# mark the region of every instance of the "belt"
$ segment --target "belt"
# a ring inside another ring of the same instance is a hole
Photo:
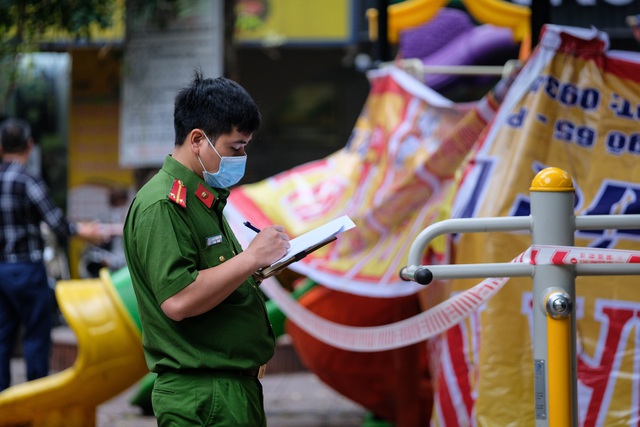
[[[213,375],[225,375],[239,377],[250,377],[259,379],[263,378],[266,371],[266,364],[257,368],[244,370],[242,369],[191,369],[166,370],[165,372],[169,372],[189,374],[194,375],[204,375],[208,374]]]
[[[266,363],[265,365],[261,365],[259,368],[246,370],[239,370],[239,376],[247,376],[254,377],[259,379],[263,378],[266,371]]]

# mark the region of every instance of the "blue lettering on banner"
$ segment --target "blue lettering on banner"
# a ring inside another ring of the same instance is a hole
[[[613,92],[612,98],[609,104],[609,108],[614,112],[616,116],[620,118],[624,118],[634,120],[640,119],[640,104],[633,106],[630,101],[623,98],[619,95]]]
[[[560,104],[558,110],[576,108],[591,114],[601,108],[608,108],[618,119],[629,120],[636,123],[640,121],[640,104],[633,103],[616,93],[611,93],[611,98],[608,104],[602,99],[603,95],[596,87],[582,87],[570,82],[564,82],[551,75],[543,75],[536,78],[529,88],[530,93],[538,93]],[[640,185],[629,182],[615,181],[605,179],[590,205],[582,210],[584,199],[582,191],[574,182],[576,215],[640,214]],[[528,108],[521,106],[506,117],[504,126],[516,129],[522,129],[528,117],[540,124],[553,126],[552,139],[586,149],[593,149],[598,141],[597,128],[584,123],[576,123],[570,119],[549,117],[545,111],[530,112]],[[465,203],[456,210],[456,217],[464,218],[473,217],[486,191],[485,186],[489,184],[494,164],[489,160],[480,160],[476,158],[473,168],[475,181],[473,185],[467,183]],[[620,130],[608,130],[604,137],[604,150],[607,154],[615,156],[627,155],[640,156],[640,132],[632,132]],[[577,230],[575,236],[593,240],[589,246],[605,248],[614,247],[620,239],[640,240],[640,230]],[[516,194],[509,214],[513,216],[526,216],[531,214],[530,196],[526,194]],[[531,166],[535,174],[547,167],[537,161]]]
[[[473,169],[474,179],[472,188],[467,188],[465,192],[468,196],[465,204],[458,209],[456,209],[456,214],[453,216],[460,218],[470,218],[474,217],[477,208],[488,184],[494,164],[494,162],[490,160],[476,160]],[[467,176],[466,181],[463,185],[470,185],[471,180]]]
[[[575,107],[586,112],[594,111],[601,107],[602,94],[598,89],[591,87],[581,87],[569,82],[563,82],[551,75],[544,75],[536,78],[529,89],[531,93],[540,92],[549,98],[559,103],[563,109]],[[559,141],[575,144],[583,148],[593,148],[597,140],[598,135],[596,129],[585,124],[575,123],[565,118],[560,118],[553,123],[553,138]],[[604,145],[606,152],[611,155],[619,156],[625,154],[640,155],[640,132],[625,133],[619,130],[613,130],[606,132]],[[616,93],[612,93],[610,101],[607,106],[617,118],[640,122],[640,104],[634,104]],[[529,112],[527,108],[523,107],[506,117],[505,125],[517,129],[522,127]],[[538,112],[535,116],[535,120],[545,125],[550,123],[549,118],[542,112]]]
[[[619,131],[611,131],[607,134],[605,143],[606,149],[609,154],[620,155],[625,153],[637,155],[640,155],[640,133],[632,133],[628,135]]]
[[[583,212],[584,215],[640,214],[640,185],[634,183],[604,179],[602,183],[600,189],[590,205]],[[640,240],[640,230],[579,230],[577,234],[580,237],[595,239],[591,246],[596,247],[607,248],[614,247],[618,240],[623,239],[636,241]]]
[[[582,88],[570,82],[561,82],[556,77],[549,75],[537,77],[530,87],[530,91],[534,93],[541,89],[550,99],[558,101],[564,107],[578,107],[586,111],[599,109],[601,96],[600,91],[593,87]]]
[[[596,132],[593,128],[586,126],[577,126],[568,120],[560,119],[555,122],[553,137],[558,140],[571,143],[572,142],[576,143],[579,146],[585,148],[591,148],[595,144],[596,136]]]

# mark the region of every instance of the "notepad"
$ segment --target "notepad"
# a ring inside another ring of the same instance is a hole
[[[297,237],[290,241],[290,247],[286,255],[281,258],[270,265],[257,270],[256,275],[262,278],[266,278],[277,274],[289,265],[302,259],[311,253],[331,242],[337,239],[337,235],[356,226],[353,222],[346,214]]]

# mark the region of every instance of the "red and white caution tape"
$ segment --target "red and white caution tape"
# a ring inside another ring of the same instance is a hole
[[[372,327],[355,327],[342,325],[327,320],[317,315],[298,304],[279,284],[275,279],[271,278],[264,281],[261,287],[267,296],[272,299],[289,319],[312,336],[334,347],[357,352],[374,352],[400,348],[433,338],[461,321],[484,304],[498,292],[510,278],[488,278],[468,290],[461,292],[432,308],[415,316],[392,324]],[[531,247],[510,262],[517,263],[525,263],[535,265],[559,265],[605,263],[640,263],[640,252],[635,251],[559,246],[547,246],[537,245]]]
[[[621,264],[640,263],[640,251],[635,251],[597,248],[586,248],[567,246],[555,246],[535,245],[527,250],[528,256],[527,262],[533,265],[558,265],[581,264]]]

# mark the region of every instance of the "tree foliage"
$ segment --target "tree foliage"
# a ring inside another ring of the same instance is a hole
[[[117,0],[0,0],[0,35],[3,48],[8,51],[2,53],[17,53],[36,49],[39,42],[54,34],[64,35],[74,39],[89,38],[92,26],[102,29],[111,27]]]
[[[0,72],[1,90],[0,107],[6,107],[8,97],[12,94],[17,80],[20,60],[23,54],[38,51],[40,43],[50,38],[59,37],[74,40],[89,39],[92,28],[103,29],[110,27],[118,0],[0,0]]]
[[[12,92],[17,81],[20,59],[24,53],[38,52],[42,43],[63,39],[64,41],[89,42],[93,31],[112,27],[116,8],[126,6],[127,20],[133,19],[141,20],[158,28],[163,28],[194,0],[0,0],[0,116],[6,107],[8,99]],[[227,49],[232,50],[231,42],[233,29],[235,0],[223,0],[227,19],[225,37]]]

